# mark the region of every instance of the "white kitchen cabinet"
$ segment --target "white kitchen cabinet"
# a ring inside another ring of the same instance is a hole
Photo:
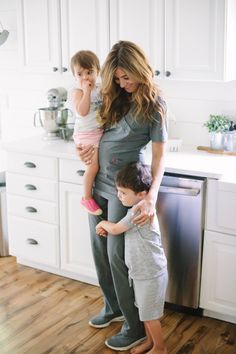
[[[13,0],[17,2],[16,14],[18,19],[17,31],[12,29],[11,37],[3,50],[3,66],[6,67],[7,63],[12,63],[12,56],[8,49],[9,45],[14,45],[14,50],[20,52],[20,60],[24,70],[35,73],[62,73],[65,77],[68,70],[71,56],[77,51],[83,49],[89,49],[97,53],[102,64],[112,45],[119,40],[130,40],[139,44],[145,51],[158,78],[181,80],[236,80],[236,44],[235,40],[236,24],[236,0],[98,0]]]
[[[236,43],[234,39],[236,28],[235,22],[236,10],[236,4],[234,0],[202,0],[198,1],[192,0],[165,0],[166,5],[165,8],[165,65],[164,69],[166,74],[170,73],[170,78],[177,79],[208,80],[232,80],[236,78],[236,70],[235,66],[236,52]]]
[[[207,230],[217,231],[232,235],[236,235],[236,220],[235,216],[236,206],[236,183],[231,182],[222,180],[214,180],[208,179],[207,192],[206,217],[206,226]]]
[[[236,12],[236,3],[232,0],[112,0],[110,3],[110,28],[111,44],[123,39],[133,41],[139,44],[145,51],[150,60],[152,66],[155,70],[155,74],[160,78],[187,80],[232,80],[236,78],[236,69],[235,65],[236,57],[236,43],[234,39],[234,35],[236,30],[235,20]]]
[[[59,233],[58,226],[54,224],[50,224],[43,222],[39,222],[35,220],[31,220],[13,215],[11,215],[9,210],[8,219],[8,227],[10,242],[9,244],[10,248],[10,254],[16,256],[18,261],[23,264],[30,265],[41,269],[43,266],[50,267],[53,267],[54,271],[58,269],[60,264],[59,251]]]
[[[90,234],[88,220],[88,214],[82,207],[80,203],[83,193],[83,185],[84,164],[78,159],[74,160],[60,159],[59,167],[60,191],[60,209],[61,253],[61,268],[66,271],[72,272],[78,275],[81,279],[93,284],[97,284],[97,278],[91,250],[90,239]]]
[[[236,323],[236,284],[235,280],[236,268],[236,237],[212,231],[206,231],[204,237],[203,259],[202,270],[202,279],[200,305],[202,308],[213,311],[217,313],[228,315],[234,317]]]
[[[220,180],[208,179],[207,187],[206,210],[206,218],[203,248],[202,275],[201,284],[200,306],[206,311],[206,314],[220,319],[225,319],[236,323],[236,284],[235,280],[236,268],[236,223],[235,219],[236,201],[236,183],[225,180]],[[230,318],[221,317],[226,315]]]
[[[23,264],[93,284],[98,284],[90,243],[90,235],[88,221],[88,215],[81,206],[84,165],[79,159],[65,159],[58,156],[54,157],[15,151],[8,153],[7,163],[7,203],[9,238],[10,254],[16,256],[19,263]],[[63,141],[63,152],[66,145]]]
[[[96,53],[102,65],[109,50],[109,0],[65,0],[61,0],[61,28],[62,70],[69,67],[70,59],[73,54],[80,50],[90,50]]]
[[[163,34],[164,22],[164,4],[163,0],[110,0],[110,36],[111,46],[119,40],[129,40],[138,44],[142,48],[149,59],[152,66],[154,68],[161,71],[164,64],[163,59],[164,38]]]
[[[75,273],[83,282],[83,280],[92,284],[97,284],[97,279],[90,243],[90,235],[88,221],[88,214],[81,206],[80,202],[83,194],[81,185],[69,183],[60,183],[60,209],[61,253],[61,269],[67,271]]]
[[[17,153],[8,153],[7,188],[7,205],[8,217],[9,245],[11,254],[30,262],[40,263],[45,266],[59,267],[59,224],[57,166],[58,163],[56,158]]]
[[[70,59],[75,52],[79,50],[89,49],[97,53],[102,62],[109,49],[108,16],[108,0],[89,0],[85,1],[81,0],[18,0],[18,9],[19,37],[21,52],[21,58],[24,69],[31,72],[54,73],[64,73],[68,71]]]

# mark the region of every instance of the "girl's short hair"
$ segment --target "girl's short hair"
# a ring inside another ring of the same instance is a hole
[[[131,162],[126,165],[117,172],[115,179],[116,185],[119,187],[129,188],[130,189],[136,193],[144,191],[148,192],[150,188],[152,183],[152,179],[151,170],[150,166],[142,164],[141,162]]]
[[[72,73],[75,74],[74,69],[77,66],[79,66],[85,69],[96,69],[98,73],[100,70],[100,65],[99,60],[97,56],[94,52],[87,50],[81,50],[74,54],[72,58],[71,57],[71,62],[70,64]]]

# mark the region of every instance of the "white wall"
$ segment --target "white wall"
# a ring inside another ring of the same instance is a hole
[[[236,81],[226,82],[177,82],[164,80],[166,81],[158,82],[167,99],[169,108],[171,113],[170,118],[170,136],[182,138],[185,145],[199,146],[197,145],[209,146],[209,137],[206,129],[203,125],[211,114],[225,114],[232,118],[232,120],[236,122]]]

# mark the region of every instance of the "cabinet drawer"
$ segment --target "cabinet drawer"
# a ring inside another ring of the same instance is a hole
[[[235,216],[236,204],[236,183],[231,183],[218,180],[208,180],[207,191],[206,216],[206,229],[214,231],[219,231],[233,235],[236,235],[236,220]]]
[[[57,167],[58,163],[56,158],[46,157],[27,154],[15,153],[8,153],[7,158],[8,172],[14,172],[23,174],[33,176],[43,177],[51,179],[57,179],[57,172],[58,168]]]
[[[43,223],[24,219],[12,216],[9,216],[8,221],[10,254],[13,255],[36,262],[44,264],[59,267],[59,261],[58,257],[59,253],[59,242],[58,227],[53,225]]]
[[[72,160],[60,159],[59,165],[59,169],[60,181],[67,182],[69,182],[79,184],[83,184],[83,175],[86,167],[85,167],[84,163],[79,160]]]
[[[23,196],[37,199],[41,199],[51,201],[58,201],[58,186],[57,182],[49,179],[45,179],[32,176],[29,176],[11,173],[7,173],[6,177],[7,183],[7,192],[11,194],[19,195]]]
[[[58,224],[58,208],[56,203],[49,202],[28,198],[18,196],[9,194],[7,194],[7,202],[8,214],[19,216],[30,219],[49,223]]]

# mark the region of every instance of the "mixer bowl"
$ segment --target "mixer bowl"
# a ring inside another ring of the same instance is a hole
[[[54,108],[40,108],[34,115],[34,126],[38,126],[36,122],[38,117],[40,124],[44,129],[47,133],[53,133],[59,131],[59,126],[57,122],[58,121],[58,117],[60,114],[58,109]]]

